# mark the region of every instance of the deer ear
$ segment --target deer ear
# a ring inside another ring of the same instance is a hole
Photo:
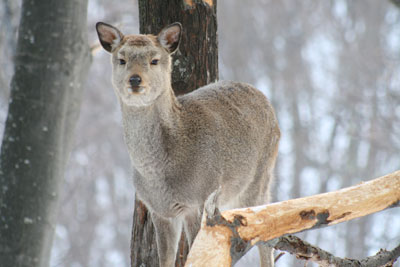
[[[161,31],[157,36],[158,40],[162,46],[168,50],[171,54],[175,52],[176,51],[178,47],[180,42],[182,29],[182,25],[178,22],[173,23],[167,26],[163,29]]]
[[[98,22],[96,25],[97,35],[98,33],[99,40],[102,46],[106,51],[111,52],[116,48],[123,38],[123,35],[118,29],[111,25],[102,22]]]

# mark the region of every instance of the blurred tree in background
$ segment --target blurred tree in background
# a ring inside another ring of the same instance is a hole
[[[72,136],[78,115],[83,86],[89,64],[89,48],[87,44],[86,26],[87,14],[87,1],[65,1],[57,2],[51,1],[23,0],[17,42],[13,40],[15,27],[11,18],[14,14],[8,1],[3,2],[3,15],[7,19],[6,40],[3,45],[10,54],[14,55],[15,72],[11,84],[7,119],[5,125],[0,157],[0,262],[4,267],[30,266],[45,266],[49,263],[58,206],[58,198],[64,178],[65,167],[72,147]],[[2,89],[2,95],[9,95],[6,91]]]
[[[389,1],[359,0],[349,1],[271,0],[238,1],[218,0],[219,78],[237,80],[252,83],[265,92],[275,106],[282,132],[282,138],[273,194],[278,201],[334,190],[392,172],[400,167],[400,31],[400,10]],[[123,141],[119,108],[111,86],[109,55],[102,51],[94,56],[85,91],[72,154],[67,169],[52,254],[51,266],[85,267],[129,266],[129,245],[132,220],[132,205],[134,201],[129,158]],[[392,249],[398,242],[400,234],[400,215],[398,209],[392,209],[361,219],[323,229],[311,231],[298,235],[306,240],[341,257],[359,258],[376,253],[381,248]],[[136,1],[120,1],[116,4],[105,0],[90,0],[88,12],[89,42],[97,40],[94,25],[99,20],[117,25],[126,33],[138,33],[139,17]],[[10,43],[15,43],[15,33],[19,11],[18,1],[3,0],[0,4],[0,20],[4,26],[0,39],[2,70],[0,77],[0,124],[5,122],[8,88],[12,67]],[[237,266],[258,266],[258,254],[251,251]],[[302,266],[305,264],[289,256],[283,256],[276,266]]]

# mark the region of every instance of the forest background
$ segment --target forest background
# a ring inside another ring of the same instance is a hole
[[[243,81],[253,84],[265,93],[274,105],[282,131],[282,138],[272,196],[275,202],[335,190],[352,185],[398,170],[400,163],[400,11],[388,1],[361,0],[353,1],[270,0],[236,1],[218,0],[219,63],[220,79]],[[75,133],[73,150],[67,167],[61,200],[50,266],[94,267],[113,266],[129,266],[129,247],[134,197],[129,158],[123,141],[120,110],[110,82],[111,72],[109,54],[99,50],[93,57],[85,90],[80,116]],[[381,248],[391,249],[398,243],[400,234],[400,213],[397,208],[346,223],[303,233],[300,237],[340,257],[361,258],[374,254]],[[20,11],[20,1],[4,0],[0,2],[0,19],[2,27],[0,34],[0,60],[2,68],[0,75],[0,133],[3,129],[6,117]],[[126,33],[139,33],[137,1],[120,1],[116,4],[105,0],[89,0],[88,19],[89,44],[95,44],[97,40],[94,26],[97,21],[104,21],[118,26]],[[290,256],[283,256],[276,266],[300,266],[304,264]],[[246,266],[256,264],[258,255],[253,250],[237,265]]]

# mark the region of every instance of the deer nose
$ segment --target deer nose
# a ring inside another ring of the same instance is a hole
[[[132,87],[136,87],[140,85],[141,81],[141,77],[140,76],[135,74],[136,75],[131,76],[129,80],[130,83]]]

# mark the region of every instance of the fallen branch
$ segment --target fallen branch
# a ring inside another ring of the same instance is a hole
[[[392,266],[396,259],[400,257],[400,244],[391,251],[384,250],[380,250],[376,255],[368,257],[362,260],[351,259],[347,258],[339,258],[324,250],[314,246],[306,242],[295,236],[290,235],[279,238],[277,243],[274,246],[275,249],[288,252],[294,255],[299,259],[316,262],[322,267],[369,267]]]
[[[212,210],[215,205],[217,192],[210,196],[205,205],[205,211],[203,216],[201,229],[194,242],[185,266],[231,266],[254,245],[259,242],[265,242],[274,247],[280,239],[278,238],[284,235],[335,224],[368,215],[385,209],[399,206],[400,200],[400,170],[393,173],[377,179],[337,191],[308,197],[290,200],[257,207],[231,210],[221,213],[216,209]]]

